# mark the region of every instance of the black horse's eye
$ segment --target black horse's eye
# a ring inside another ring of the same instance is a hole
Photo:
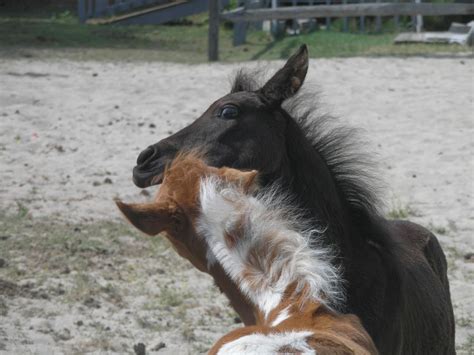
[[[239,108],[234,105],[225,105],[219,112],[218,117],[224,118],[227,119],[231,119],[237,117],[239,114]]]

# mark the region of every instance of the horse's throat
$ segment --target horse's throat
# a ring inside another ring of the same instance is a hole
[[[213,278],[218,288],[228,299],[232,308],[236,311],[243,323],[247,326],[256,324],[254,308],[247,300],[247,299],[242,293],[236,283],[230,279],[220,264],[217,262],[210,267],[209,273]]]

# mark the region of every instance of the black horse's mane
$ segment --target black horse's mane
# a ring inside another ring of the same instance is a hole
[[[381,201],[378,196],[381,184],[380,180],[376,177],[374,160],[362,149],[363,139],[359,129],[343,125],[333,116],[326,113],[321,113],[318,103],[318,94],[307,90],[285,101],[282,109],[296,121],[307,139],[325,162],[343,199],[347,202],[354,218],[363,216],[380,214]],[[232,92],[243,91],[257,91],[261,86],[260,82],[261,72],[241,70],[235,76],[232,87]]]

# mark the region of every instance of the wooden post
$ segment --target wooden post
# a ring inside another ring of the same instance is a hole
[[[248,22],[245,22],[242,21],[234,23],[233,38],[233,46],[238,46],[244,44],[246,40],[246,36],[248,24]]]
[[[343,30],[344,32],[348,32],[348,17],[344,17],[343,20]],[[347,0],[343,0],[343,3],[344,5],[347,4]]]
[[[375,29],[377,33],[380,33],[381,31],[381,16],[376,16],[375,23]],[[380,0],[376,0],[376,3],[380,3]]]
[[[393,21],[394,19],[394,26],[397,31],[401,30],[400,29],[399,16],[397,15],[395,15]]]
[[[88,18],[93,17],[93,0],[88,0],[87,11],[87,16]]]
[[[396,30],[399,31],[400,29],[399,19],[399,15],[395,15],[393,19],[394,21],[394,25]],[[394,0],[395,3],[397,3],[400,1],[398,0]]]
[[[316,29],[317,23],[315,18],[311,18],[310,20],[309,27],[309,31],[314,31]],[[314,0],[310,0],[309,5],[313,6],[314,4]]]
[[[423,26],[423,16],[421,15],[417,15],[416,18],[416,32],[418,33],[422,32]],[[421,3],[421,0],[415,0],[415,3]]]
[[[417,17],[416,15],[412,15],[411,18],[412,26],[414,31],[416,31],[417,25]],[[414,3],[416,3],[416,0],[413,0]]]
[[[274,37],[276,37],[278,33],[278,20],[271,20],[271,32]],[[271,0],[271,7],[272,9],[276,9],[278,7],[277,0]]]
[[[86,1],[84,0],[79,0],[78,3],[78,15],[80,23],[84,23],[87,19],[86,6]]]
[[[298,19],[293,19],[292,22],[292,28],[293,34],[298,34],[299,29],[298,26]],[[297,6],[297,2],[296,0],[292,0],[292,6],[295,7]]]
[[[209,61],[218,61],[218,57],[219,23],[219,0],[209,0],[209,19],[208,42],[208,57]]]
[[[365,16],[363,15],[361,16],[360,17],[360,32],[363,33],[365,32]],[[364,0],[361,0],[358,2],[363,3],[364,3]]]
[[[326,30],[329,30],[331,25],[331,19],[332,18],[328,17],[326,19]],[[326,5],[331,5],[331,0],[326,0]]]

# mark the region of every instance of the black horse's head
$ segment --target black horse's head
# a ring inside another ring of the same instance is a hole
[[[145,149],[138,157],[136,166],[133,171],[134,182],[139,187],[146,187],[160,183],[165,167],[174,157],[178,151],[197,149],[204,150],[208,164],[219,167],[224,166],[249,169],[257,169],[264,174],[275,173],[284,158],[285,132],[289,117],[281,108],[282,102],[296,93],[303,84],[308,68],[308,50],[304,44],[272,78],[258,90],[250,90],[246,86],[246,80],[237,80],[230,94],[226,95],[212,104],[201,117],[180,131]]]

